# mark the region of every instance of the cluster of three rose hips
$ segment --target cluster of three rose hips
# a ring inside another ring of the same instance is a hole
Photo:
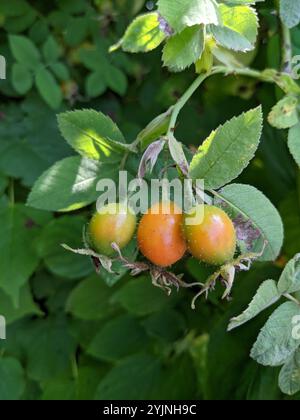
[[[184,214],[174,202],[159,202],[150,208],[146,214],[142,216],[138,226],[137,235],[137,241],[140,252],[153,264],[162,267],[169,267],[181,259],[188,252],[194,257],[199,260],[212,265],[222,265],[232,260],[235,254],[237,242],[236,233],[233,222],[223,210],[215,206],[204,205],[202,209],[195,207],[189,214]],[[137,222],[137,218],[131,209],[122,204],[109,204],[103,208],[92,217],[88,231],[91,244],[98,253],[111,257],[115,252],[112,248],[112,243],[116,243],[120,249],[126,247],[135,235]],[[198,223],[190,223],[191,218],[196,218],[198,213],[202,215]]]

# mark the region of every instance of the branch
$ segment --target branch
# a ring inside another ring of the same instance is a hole
[[[168,137],[172,134],[174,133],[178,116],[180,112],[192,96],[200,86],[206,78],[207,78],[213,73],[204,73],[197,77],[192,84],[178,101],[174,107],[172,111],[171,118],[168,131],[167,134]]]

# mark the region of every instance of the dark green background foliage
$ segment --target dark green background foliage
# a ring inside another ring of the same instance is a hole
[[[182,290],[169,298],[160,290],[152,287],[149,277],[124,277],[113,287],[108,287],[101,276],[96,275],[89,260],[69,253],[60,247],[61,242],[80,247],[82,227],[90,216],[95,206],[65,215],[43,212],[25,206],[29,190],[40,175],[54,163],[75,154],[60,135],[55,114],[66,110],[89,108],[101,111],[117,122],[129,143],[149,121],[172,105],[194,78],[194,70],[173,74],[162,68],[160,51],[142,55],[128,55],[119,51],[109,56],[108,48],[120,38],[133,17],[154,7],[154,2],[141,0],[58,0],[51,2],[40,1],[11,0],[0,3],[0,53],[7,58],[8,70],[7,81],[0,81],[0,314],[5,315],[8,325],[6,341],[0,341],[0,399],[284,399],[278,388],[278,369],[261,367],[249,358],[250,349],[267,317],[267,313],[232,333],[226,332],[229,319],[243,311],[262,281],[269,278],[279,278],[282,264],[256,264],[250,273],[239,275],[234,289],[232,302],[221,302],[221,290],[216,290],[207,301],[199,300],[195,312],[189,307],[193,292]],[[207,81],[181,113],[176,136],[187,145],[200,145],[210,132],[229,118],[262,104],[265,117],[282,96],[280,89],[247,78],[215,76]],[[282,215],[285,227],[285,243],[280,262],[292,258],[300,248],[299,197],[299,171],[286,146],[287,132],[274,129],[266,121],[258,154],[238,181],[256,186],[270,198]],[[278,17],[273,13],[273,1],[258,5],[260,20],[260,40],[253,64],[255,68],[280,68],[280,29]],[[184,272],[187,280],[202,279],[208,269],[187,258],[180,263],[177,272]],[[292,30],[294,52],[300,54],[300,28]]]

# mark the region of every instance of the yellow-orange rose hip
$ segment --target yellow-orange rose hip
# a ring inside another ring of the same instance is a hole
[[[88,231],[91,242],[96,251],[101,254],[108,256],[114,255],[114,251],[111,246],[112,243],[116,243],[120,249],[124,248],[131,240],[134,235],[136,227],[136,216],[131,209],[122,204],[111,203],[105,206],[98,212],[94,214],[89,225]]]
[[[188,225],[188,218],[195,217],[199,209],[195,208],[192,210],[191,214],[185,216],[184,231],[187,242],[188,249],[193,256],[197,259],[212,265],[222,265],[232,260],[236,251],[236,247],[237,241],[235,228],[232,221],[226,213],[221,209],[214,206],[204,205],[204,213],[203,220],[199,222],[201,223]]]
[[[183,236],[183,232],[182,228],[183,224],[183,216],[182,212],[176,204],[172,202],[169,203],[169,211],[164,211],[164,203],[160,202],[151,207],[148,211],[142,218],[138,228],[138,245],[141,252],[149,261],[158,266],[163,267],[168,267],[180,260],[185,254],[187,247]]]

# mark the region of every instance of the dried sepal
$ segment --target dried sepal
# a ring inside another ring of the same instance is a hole
[[[219,280],[223,283],[225,287],[225,291],[221,299],[230,299],[231,292],[234,284],[235,276],[237,271],[249,271],[253,262],[262,256],[264,252],[267,245],[267,241],[265,241],[261,252],[255,252],[243,254],[235,259],[231,262],[224,265],[212,275],[208,279],[199,292],[194,298],[192,302],[192,309],[195,309],[195,305],[196,301],[200,296],[205,295],[207,298],[210,291],[214,290],[217,282]]]
[[[115,274],[113,270],[112,269],[113,259],[110,258],[106,256],[98,254],[94,250],[85,248],[83,249],[74,249],[65,244],[60,245],[68,251],[79,255],[92,257],[91,258],[92,260],[96,270],[99,273],[101,267],[102,267],[107,271],[112,274]]]
[[[152,280],[152,284],[156,287],[158,287],[165,291],[169,296],[172,291],[172,287],[175,287],[178,291],[180,287],[187,288],[202,285],[201,283],[187,283],[182,280],[183,275],[176,275],[173,273],[168,271],[164,268],[153,265],[149,263],[136,262],[132,262],[123,256],[120,249],[116,243],[112,243],[112,248],[117,252],[119,256],[119,260],[123,263],[124,267],[130,270],[132,276],[136,276],[142,273],[149,272]]]
[[[142,180],[145,176],[148,169],[151,174],[153,170],[158,158],[164,147],[166,143],[165,139],[160,139],[150,144],[144,153],[140,162],[139,168],[138,171],[138,178]]]

